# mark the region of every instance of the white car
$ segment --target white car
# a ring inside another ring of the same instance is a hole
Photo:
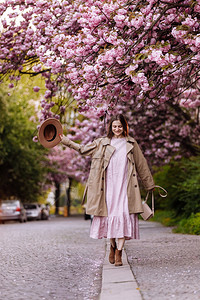
[[[12,220],[16,220],[22,223],[27,221],[27,215],[23,205],[21,201],[19,200],[0,200],[0,222],[3,223],[6,221]]]
[[[30,203],[26,203],[25,205],[24,203],[24,208],[26,209],[27,219],[30,220],[41,220],[41,216],[42,216],[41,212],[41,208],[39,204],[35,203],[34,204]]]

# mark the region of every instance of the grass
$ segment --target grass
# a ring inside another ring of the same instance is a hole
[[[196,235],[200,235],[200,213],[192,214],[191,215],[191,216],[187,218],[183,218],[182,216],[176,217],[175,216],[174,212],[170,211],[156,211],[155,216],[150,220],[158,222],[164,225],[165,226],[169,226],[174,227],[172,231],[175,233],[189,234]]]
[[[176,216],[175,218],[175,213],[171,211],[167,211],[160,210],[156,211],[154,217],[150,220],[158,222],[164,225],[165,226],[176,226],[179,221],[179,220]]]

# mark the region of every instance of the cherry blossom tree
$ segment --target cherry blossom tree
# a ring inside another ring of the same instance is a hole
[[[42,108],[42,114],[40,121],[53,116],[59,118],[64,112],[70,103],[69,98],[65,96],[70,93],[76,101],[80,112],[86,116],[94,115],[93,119],[118,112],[125,112],[136,136],[140,139],[146,154],[156,162],[162,159],[164,163],[173,155],[196,154],[198,150],[200,96],[199,92],[200,82],[199,74],[200,60],[200,3],[196,0],[168,0],[102,1],[88,0],[84,1],[50,0],[7,0],[0,6],[2,29],[0,39],[0,79],[10,77],[10,88],[13,88],[22,75],[35,76],[41,74],[45,81],[46,90],[41,104]],[[92,139],[100,134],[99,128],[95,128],[88,138],[83,139]],[[75,136],[80,136],[80,124],[75,126],[78,131]],[[38,91],[40,87],[36,86],[33,90]],[[55,105],[59,106],[59,110],[55,110]]]
[[[183,156],[187,157],[199,154],[199,131],[198,120],[191,115],[190,110],[183,109],[178,105],[170,101],[166,103],[158,106],[156,110],[153,105],[150,104],[146,106],[138,105],[134,107],[134,103],[132,102],[123,106],[118,105],[112,112],[114,114],[120,113],[124,114],[128,121],[130,134],[135,137],[143,151],[144,154],[151,166],[155,165],[159,166],[168,163],[172,158],[179,159]],[[106,135],[107,122],[111,116],[107,113],[106,116],[106,120],[101,121],[96,115],[88,112],[85,114],[88,118],[81,122],[77,119],[75,123],[75,126],[71,127],[69,137],[76,141],[81,141],[85,144],[92,140],[101,136]]]
[[[184,92],[193,87],[198,95],[199,85],[199,50],[200,46],[199,21],[200,5],[198,1],[182,0],[176,1],[172,0],[160,1],[156,0],[140,1],[97,1],[89,0],[84,2],[80,1],[8,0],[0,6],[3,28],[0,41],[1,53],[1,72],[2,78],[9,73],[13,75],[9,79],[18,79],[21,74],[35,75],[41,73],[46,79],[46,89],[45,98],[49,99],[57,93],[66,90],[73,94],[82,111],[95,107],[99,115],[109,108],[119,102],[129,102],[133,97],[139,102],[163,103],[170,99],[181,100],[182,105],[199,106],[200,101],[197,97],[193,100],[188,101],[184,96]],[[11,11],[4,19],[5,11],[11,7]]]

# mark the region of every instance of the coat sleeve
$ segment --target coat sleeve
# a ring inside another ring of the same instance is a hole
[[[68,147],[73,149],[77,151],[82,155],[84,156],[91,155],[96,151],[98,144],[97,140],[94,140],[92,143],[84,145],[79,144],[72,141],[68,138],[69,137],[64,136],[61,142],[63,144]]]
[[[134,159],[137,172],[146,190],[150,190],[154,188],[155,186],[155,184],[151,173],[146,160],[137,142],[135,140],[134,145]]]

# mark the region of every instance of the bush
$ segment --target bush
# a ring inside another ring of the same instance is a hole
[[[32,106],[22,98],[18,97],[15,92],[13,96],[8,97],[6,91],[1,88],[0,91],[0,168],[0,197],[6,199],[11,197],[15,197],[27,202],[37,201],[39,197],[43,195],[42,191],[42,187],[46,180],[46,175],[47,171],[45,164],[47,150],[38,143],[33,143],[32,138],[36,129],[36,124],[32,121],[30,119],[34,112],[34,107]]]
[[[173,232],[177,233],[181,233],[190,234],[200,235],[200,213],[196,213],[198,214],[193,214],[187,219],[183,219],[180,221],[175,229],[173,229]]]
[[[185,217],[189,217],[192,213],[197,214],[200,210],[200,156],[185,159],[185,158],[180,161],[173,161],[163,167],[154,174],[154,179],[157,184],[163,186],[168,192],[168,197],[163,199],[156,196],[156,208],[158,209],[174,211],[175,213],[175,217],[181,216],[187,218]]]

